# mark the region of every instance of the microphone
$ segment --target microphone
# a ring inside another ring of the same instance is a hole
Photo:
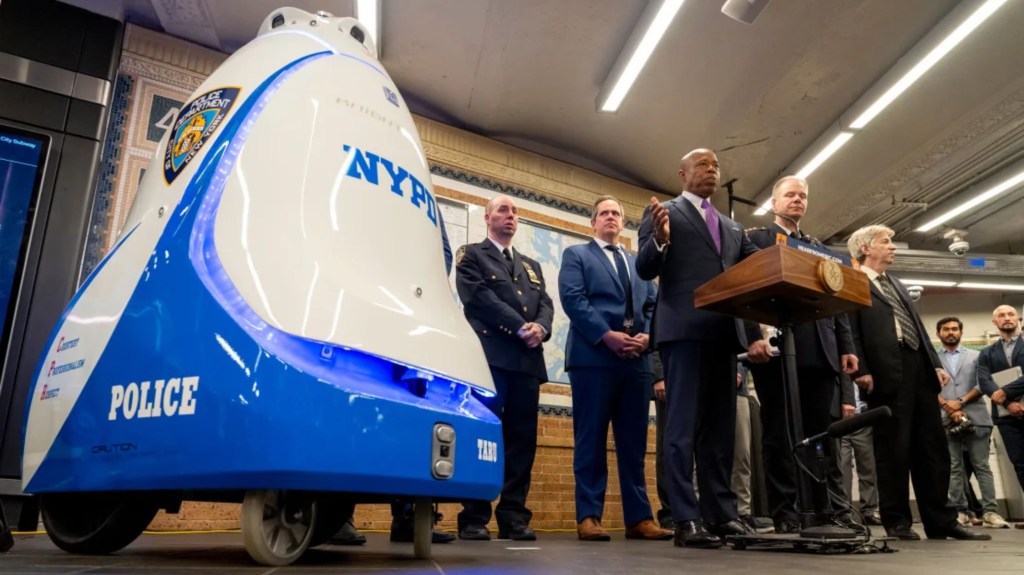
[[[796,446],[806,446],[816,442],[826,437],[840,438],[864,428],[875,425],[879,421],[891,417],[892,413],[890,407],[883,406],[866,411],[853,417],[835,422],[830,425],[825,432],[814,435],[799,442]]]

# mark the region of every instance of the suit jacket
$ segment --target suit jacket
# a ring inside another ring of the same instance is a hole
[[[895,392],[903,383],[902,360],[901,351],[896,334],[895,317],[891,307],[874,282],[870,281],[871,306],[859,309],[848,314],[860,367],[854,377],[871,374],[874,382],[873,395],[885,395]],[[887,274],[899,297],[915,323],[919,338],[919,351],[927,356],[926,366],[938,368],[942,366],[927,335],[927,331],[908,294],[900,281],[891,274]],[[937,395],[941,390],[938,377],[929,378]]]
[[[851,378],[844,373],[840,372],[835,380],[835,388],[830,412],[834,419],[840,419],[842,416],[842,405],[857,406],[855,391],[855,386]]]
[[[801,358],[808,359],[813,353],[817,364],[830,366],[837,375],[841,370],[840,355],[855,354],[856,350],[852,338],[849,321],[844,313],[838,316],[819,319],[809,326],[797,325],[795,330],[796,346],[796,357],[800,363]],[[762,250],[776,244],[776,234],[789,235],[787,231],[774,222],[767,227],[748,231],[748,236],[753,244]],[[820,241],[802,234],[800,239],[820,248],[827,249]],[[777,364],[781,363],[781,358],[774,358],[771,363],[776,364],[773,368],[779,370]],[[808,329],[811,333],[801,333]],[[815,343],[815,339],[818,345],[807,345]]]
[[[664,204],[670,213],[670,244],[658,252],[649,209],[645,210],[639,234],[640,243],[636,270],[641,279],[650,280],[660,276],[658,303],[658,312],[662,319],[657,323],[654,337],[659,344],[675,341],[693,341],[714,342],[736,347],[744,347],[748,338],[760,339],[760,331],[744,333],[741,322],[725,315],[693,308],[693,293],[700,286],[759,249],[744,235],[742,226],[720,213],[721,254],[716,249],[706,224],[699,211],[682,194]]]
[[[989,396],[1000,388],[992,379],[992,374],[1008,369],[1012,366],[1008,362],[1007,363],[1001,339],[980,351],[978,358],[977,371],[978,382],[982,392]],[[1024,377],[1002,387],[1007,398],[1007,402],[1020,400],[1024,394]],[[1011,355],[1012,365],[1024,367],[1024,338],[1018,337]],[[994,420],[999,418],[996,405],[992,405],[992,416]]]
[[[530,374],[545,382],[548,375],[541,345],[531,350],[517,335],[517,331],[527,322],[539,323],[546,331],[545,341],[550,339],[553,315],[553,303],[547,293],[541,267],[536,261],[514,250],[514,265],[512,273],[508,271],[505,258],[488,238],[479,243],[463,246],[457,255],[456,276],[457,291],[464,307],[465,316],[479,337],[489,364],[493,367]]]
[[[960,360],[955,370],[948,363],[948,355],[940,349],[937,353],[943,368],[949,373],[951,380],[947,385],[942,387],[940,394],[945,400],[956,400],[978,386],[977,364],[980,353],[972,349],[960,347]],[[970,421],[976,425],[990,427],[994,424],[985,407],[985,403],[979,399],[963,406],[963,410]],[[940,408],[941,415],[944,425],[949,425],[950,421],[949,415]]]
[[[594,240],[585,244],[568,247],[563,253],[558,282],[559,293],[562,306],[571,323],[566,345],[566,370],[578,367],[631,367],[641,371],[648,370],[646,354],[634,360],[623,360],[613,353],[600,339],[608,330],[623,331],[626,308],[625,290],[605,250]],[[636,256],[626,253],[625,258],[629,271],[634,313],[633,333],[647,333],[656,298],[653,282],[641,280],[636,274]]]

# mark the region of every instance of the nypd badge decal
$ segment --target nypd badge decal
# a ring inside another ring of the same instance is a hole
[[[164,165],[165,180],[169,185],[200,151],[206,142],[218,128],[238,98],[239,88],[227,87],[212,90],[204,93],[182,107],[172,128],[172,133],[165,152]]]

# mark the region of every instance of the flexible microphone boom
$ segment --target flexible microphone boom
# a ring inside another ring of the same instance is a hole
[[[840,438],[860,430],[866,427],[872,426],[881,420],[891,417],[892,413],[890,407],[884,406],[869,410],[848,419],[841,420],[833,423],[828,427],[826,431],[807,438],[798,443],[797,446],[806,446],[816,442],[826,437]]]

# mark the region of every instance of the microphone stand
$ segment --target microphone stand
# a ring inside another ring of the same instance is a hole
[[[801,444],[794,444],[797,439],[806,437],[804,433],[795,348],[794,323],[785,309],[780,314],[779,336],[783,367],[783,395],[790,412],[789,424],[791,448],[795,458],[800,458],[802,454],[797,451]],[[800,534],[801,538],[828,539],[844,539],[854,535],[850,530],[833,525],[816,525],[813,495],[807,475],[797,466],[797,500],[794,505],[801,518],[802,529]],[[733,178],[722,185],[728,191],[730,216],[732,218],[735,202],[757,207],[757,202],[734,195],[733,185],[737,180]],[[824,454],[819,441],[811,444],[818,454],[819,475],[824,462]],[[784,218],[799,228],[798,222],[787,216],[766,209],[768,213]],[[826,495],[824,512],[831,512],[831,506]]]
[[[741,201],[741,203],[750,203],[747,205],[756,205],[754,202],[744,201],[746,199],[740,198],[736,198],[734,195],[734,183],[738,181],[736,177],[722,184],[721,187],[727,189],[729,218],[735,220],[734,209],[734,201]]]

